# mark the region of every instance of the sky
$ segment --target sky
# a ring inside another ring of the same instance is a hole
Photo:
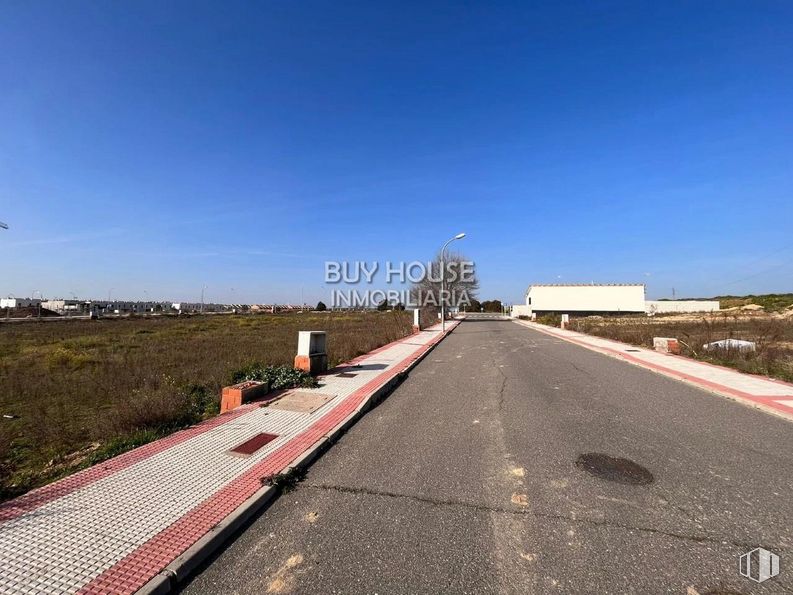
[[[197,301],[205,285],[206,300],[238,303],[311,302],[327,297],[325,261],[427,261],[457,232],[467,233],[454,247],[476,263],[483,298],[518,303],[530,283],[646,282],[648,298],[717,295],[793,291],[793,3],[787,2],[239,2],[10,2],[0,3],[0,219],[11,227],[0,231],[0,294]]]

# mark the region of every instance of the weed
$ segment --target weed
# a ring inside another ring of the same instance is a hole
[[[549,326],[556,327],[560,327],[562,318],[560,314],[546,314],[537,317],[535,322]]]
[[[288,492],[295,488],[297,484],[303,480],[305,476],[305,469],[300,469],[291,468],[287,471],[270,475],[261,478],[261,482],[263,486],[266,485],[275,486],[284,492]]]

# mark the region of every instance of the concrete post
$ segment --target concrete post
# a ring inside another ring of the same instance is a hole
[[[422,331],[421,330],[420,315],[420,309],[413,309],[413,329],[414,333]]]
[[[298,352],[295,358],[294,367],[302,370],[310,374],[315,375],[327,371],[328,367],[328,360],[326,350],[326,333],[323,331],[299,331],[298,344]]]
[[[569,315],[567,314],[562,314],[561,325],[561,329],[566,329],[569,324]]]

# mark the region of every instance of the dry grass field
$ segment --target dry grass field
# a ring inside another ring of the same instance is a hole
[[[411,333],[411,312],[323,313],[310,313],[133,318],[0,325],[0,415],[13,416],[0,418],[0,499],[9,498],[68,473],[122,452],[216,413],[221,389],[238,369],[255,362],[267,365],[293,364],[299,330],[327,330],[330,366],[335,365]]]
[[[691,315],[644,317],[594,317],[571,319],[571,330],[582,332],[628,343],[652,348],[653,337],[675,337],[681,341],[684,355],[700,360],[731,367],[747,373],[764,375],[793,382],[793,318],[759,313],[724,312],[711,315]],[[703,344],[729,338],[754,341],[757,348],[755,352],[743,352],[732,350],[705,351]]]

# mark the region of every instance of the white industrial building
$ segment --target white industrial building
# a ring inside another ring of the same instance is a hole
[[[564,313],[584,315],[594,314],[645,313],[645,286],[641,284],[590,284],[572,285],[555,284],[551,285],[531,285],[526,292],[526,308],[529,314]]]
[[[645,299],[645,284],[539,284],[530,286],[526,293],[526,305],[513,306],[512,316],[528,316],[548,314],[569,314],[581,316],[611,314],[642,314],[700,312],[719,311],[719,301],[677,300],[665,300],[649,301]]]
[[[21,298],[10,297],[6,298],[0,298],[0,309],[10,308],[11,309],[37,306],[41,303],[41,299],[27,298]]]

